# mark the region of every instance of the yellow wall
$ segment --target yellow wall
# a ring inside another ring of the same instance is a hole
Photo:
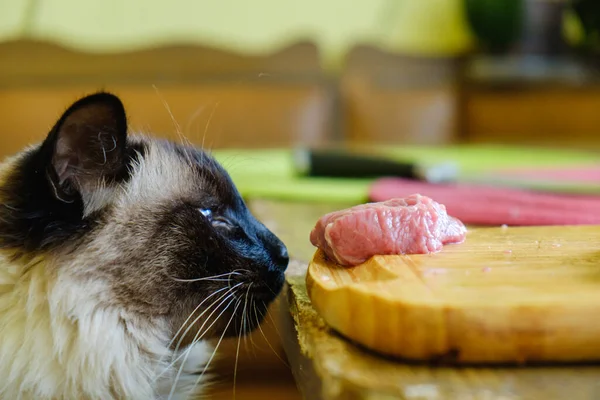
[[[305,0],[301,1],[267,0],[171,0],[165,1],[119,0],[88,1],[76,0],[39,0],[29,27],[23,27],[28,0],[0,0],[0,39],[26,33],[34,37],[60,41],[67,45],[94,51],[117,50],[176,40],[222,46],[233,50],[255,52],[270,51],[299,39],[310,39],[316,41],[322,50],[326,66],[334,66],[351,46],[359,42],[375,43],[390,49],[414,53],[437,53],[446,54],[460,52],[469,46],[471,39],[464,23],[461,0]]]

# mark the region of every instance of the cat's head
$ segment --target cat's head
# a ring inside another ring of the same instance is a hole
[[[81,99],[66,110],[40,146],[29,149],[14,161],[0,184],[0,247],[14,255],[16,261],[33,257],[53,259],[56,270],[81,282],[98,282],[104,293],[94,293],[98,301],[140,316],[165,318],[172,331],[188,343],[200,330],[206,339],[226,331],[228,335],[238,334],[240,329],[251,330],[262,320],[267,308],[282,288],[288,257],[285,245],[251,214],[225,169],[204,151],[188,146],[160,140],[128,136],[125,110],[120,100],[112,94],[99,93]],[[180,326],[190,327],[184,336]]]

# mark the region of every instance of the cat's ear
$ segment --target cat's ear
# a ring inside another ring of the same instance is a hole
[[[115,178],[122,173],[126,163],[127,120],[123,104],[118,97],[107,93],[97,93],[81,99],[68,108],[53,128],[43,145],[43,150],[46,155],[46,172],[56,198],[65,202],[72,202],[76,196],[96,189],[101,182]]]

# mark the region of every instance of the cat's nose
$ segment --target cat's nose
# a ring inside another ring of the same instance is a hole
[[[283,242],[276,238],[271,244],[269,251],[272,264],[272,268],[273,272],[282,273],[287,269],[289,261],[289,257],[287,247],[283,243]]]
[[[284,271],[286,270],[289,263],[289,258],[288,251],[286,246],[282,244],[281,243],[278,247],[278,252],[274,260],[277,265],[280,269],[280,270]]]
[[[259,232],[259,236],[263,242],[267,250],[272,263],[272,270],[279,273],[283,272],[287,269],[289,262],[289,254],[286,245],[272,232],[265,227]]]

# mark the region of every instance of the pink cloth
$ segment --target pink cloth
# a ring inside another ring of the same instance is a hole
[[[416,192],[446,206],[448,214],[459,219],[467,224],[496,225],[591,225],[600,224],[600,196],[582,196],[555,194],[508,188],[501,188],[458,184],[440,185],[411,180],[395,178],[383,178],[374,182],[369,191],[370,200],[377,202],[384,201],[397,197],[405,197]]]
[[[600,166],[579,166],[575,167],[543,168],[510,168],[490,171],[489,176],[512,177],[522,179],[548,180],[556,182],[564,181],[571,182],[576,182],[582,184],[588,183],[595,184],[600,183]]]

